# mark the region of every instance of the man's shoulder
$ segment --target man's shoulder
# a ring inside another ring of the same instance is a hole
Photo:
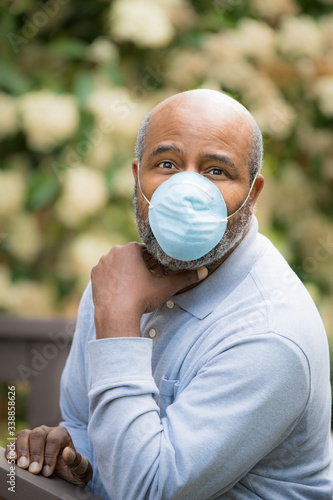
[[[247,278],[244,283],[243,294],[247,294],[252,305],[251,309],[256,311],[255,317],[270,332],[275,332],[289,339],[300,347],[311,359],[314,348],[324,354],[327,350],[327,339],[325,329],[316,305],[305,286],[280,253],[271,242],[267,242],[264,250],[254,264]]]
[[[212,299],[215,303],[210,320],[216,324],[217,330],[221,329],[223,336],[237,334],[243,336],[276,332],[295,343],[307,352],[315,342],[319,348],[327,350],[327,341],[324,327],[316,306],[305,286],[280,253],[268,239],[260,234],[256,234],[255,249],[249,260],[249,250],[245,248],[245,256],[248,260],[247,268],[242,261],[243,252],[238,252],[237,259],[233,259],[232,265],[236,269],[228,274],[221,271],[215,287]],[[227,288],[224,281],[225,276],[233,286],[228,286],[228,292],[223,294],[223,289]],[[243,265],[244,269],[242,273],[238,271]]]

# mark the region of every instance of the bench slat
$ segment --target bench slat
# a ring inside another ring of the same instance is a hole
[[[9,500],[29,500],[27,499],[39,500],[101,500],[99,497],[54,475],[49,478],[39,475],[35,475],[27,471],[20,468],[15,465],[15,493],[8,490],[10,486],[9,480],[10,466],[6,460],[4,448],[0,448],[0,499]]]

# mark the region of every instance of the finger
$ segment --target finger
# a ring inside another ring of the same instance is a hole
[[[74,450],[68,447],[67,446],[66,451],[63,455],[64,460],[67,466],[71,468],[72,472],[74,472],[79,475],[81,475],[85,473],[88,467],[89,463],[87,459],[78,452]]]
[[[63,452],[63,458],[66,464],[71,470],[73,474],[80,477],[86,481],[84,482],[88,482],[92,475],[92,468],[87,458],[83,456],[78,452],[70,447],[66,447]]]
[[[29,442],[29,436],[32,430],[25,429],[18,432],[16,436],[16,446],[17,464],[20,468],[27,469],[30,463]]]
[[[29,472],[37,474],[42,470],[44,459],[44,453],[46,438],[49,430],[46,426],[42,426],[34,429],[30,432],[29,437],[30,462],[29,468]]]
[[[142,253],[143,259],[147,267],[152,274],[159,277],[166,275],[164,267],[158,262],[156,258],[151,255],[146,248],[143,245],[142,249]]]
[[[72,444],[71,439],[69,435],[67,430],[63,427],[55,427],[51,428],[47,435],[46,440],[44,452],[44,463],[42,473],[45,476],[51,476],[55,469],[60,452],[70,443]]]

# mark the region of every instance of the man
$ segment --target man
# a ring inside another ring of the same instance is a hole
[[[64,421],[56,428],[43,427],[18,433],[16,446],[18,465],[48,476],[54,472],[70,481],[83,486],[91,479],[88,488],[104,499],[121,500],[292,499],[327,500],[333,497],[333,482],[331,465],[329,361],[326,335],[316,308],[304,287],[272,244],[257,232],[257,222],[253,214],[255,202],[263,186],[261,133],[251,115],[236,101],[216,91],[196,90],[175,95],[158,105],[144,121],[138,136],[137,156],[132,165],[136,185],[134,203],[138,227],[144,246],[134,243],[112,249],[92,271],[92,281],[82,297],[73,344],[62,378],[61,407]]]

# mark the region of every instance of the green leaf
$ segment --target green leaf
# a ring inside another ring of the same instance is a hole
[[[43,172],[39,172],[31,177],[30,182],[28,189],[27,204],[27,208],[32,210],[36,209],[40,209],[45,207],[51,204],[60,190],[59,184],[55,176],[51,176],[47,173]]]
[[[22,74],[15,66],[7,62],[2,61],[0,65],[0,87],[9,92],[15,94],[21,94],[26,92],[30,90],[32,86],[32,82],[27,76]]]
[[[92,73],[89,71],[82,71],[78,73],[73,83],[73,91],[77,99],[80,106],[84,106],[87,100],[94,89],[94,85]]]
[[[61,56],[70,59],[84,59],[86,55],[87,44],[79,40],[69,38],[67,39],[60,39],[53,42],[49,48],[50,55]]]

